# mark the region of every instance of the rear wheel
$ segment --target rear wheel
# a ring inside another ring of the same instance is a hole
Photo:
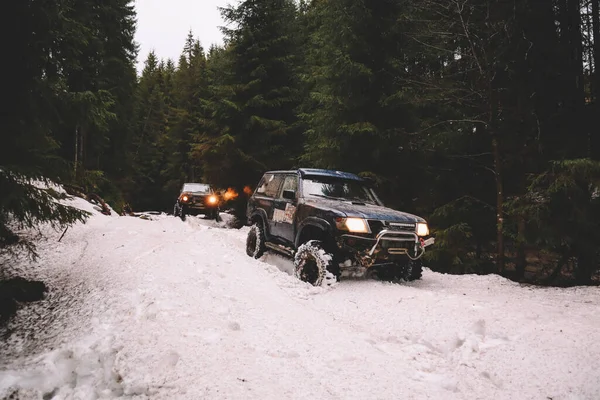
[[[264,229],[262,223],[256,221],[251,227],[248,233],[246,244],[246,251],[247,255],[253,258],[257,259],[261,257],[266,250]]]
[[[337,282],[337,276],[334,272],[334,256],[325,250],[321,241],[315,240],[311,240],[300,246],[296,252],[294,261],[295,275],[297,278],[314,286],[327,286]]]

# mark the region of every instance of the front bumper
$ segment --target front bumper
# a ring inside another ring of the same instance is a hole
[[[388,263],[404,259],[416,260],[420,258],[424,255],[426,247],[433,245],[436,242],[434,237],[421,238],[415,232],[384,229],[377,234],[375,238],[350,234],[343,234],[339,237],[338,244],[341,250],[355,254],[358,261],[364,266],[368,268],[376,265]]]
[[[192,210],[204,211],[205,210],[214,210],[218,208],[218,205],[198,204],[181,202],[180,204],[187,209]]]
[[[190,196],[190,198],[186,201],[180,198],[178,200],[180,206],[184,207],[189,210],[201,211],[216,210],[219,206],[219,202],[211,203],[208,200],[208,196]]]

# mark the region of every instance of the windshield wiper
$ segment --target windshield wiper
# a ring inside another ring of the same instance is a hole
[[[315,194],[311,193],[310,195],[316,196],[329,199],[336,200],[351,202],[354,202],[362,204],[369,204],[373,205],[376,204],[369,201],[357,198],[347,198],[337,197],[320,194]]]
[[[324,198],[328,199],[344,201],[351,201],[345,198],[331,196],[320,194],[316,194],[310,193],[310,195]]]

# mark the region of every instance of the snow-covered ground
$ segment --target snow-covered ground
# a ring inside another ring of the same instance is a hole
[[[71,399],[119,398],[191,399],[600,399],[600,291],[596,288],[555,289],[523,286],[495,276],[450,276],[425,270],[422,280],[408,284],[392,284],[369,280],[346,280],[330,288],[314,288],[291,277],[291,261],[271,254],[258,261],[244,255],[246,229],[236,230],[197,217],[183,221],[167,215],[150,215],[151,221],[133,217],[103,216],[96,211],[88,223],[70,229],[59,243],[60,231],[39,244],[40,258],[31,276],[44,280],[52,289],[47,301],[24,307],[14,322],[26,327],[0,345],[0,399],[18,390],[18,398]],[[74,203],[93,211],[82,199]]]

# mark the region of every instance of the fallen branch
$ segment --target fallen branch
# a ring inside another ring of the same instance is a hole
[[[66,233],[69,227],[67,225],[67,227],[62,234],[59,239],[58,242],[60,242]]]
[[[111,215],[111,211],[107,205],[101,197],[94,193],[91,193],[86,196],[86,200],[90,201],[94,200],[100,205],[102,209],[101,212],[106,215]]]

